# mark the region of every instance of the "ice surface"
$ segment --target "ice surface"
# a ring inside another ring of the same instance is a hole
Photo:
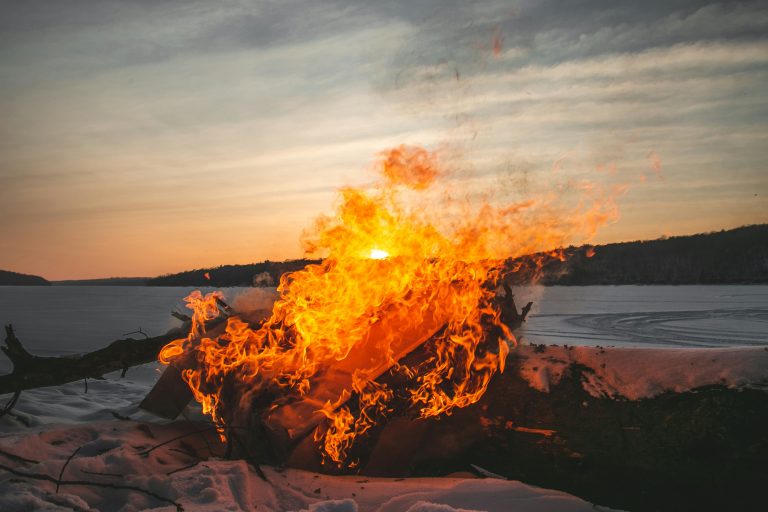
[[[600,286],[578,287],[523,287],[514,290],[518,304],[534,300],[534,307],[526,323],[518,334],[531,343],[543,344],[704,347],[758,345],[768,345],[768,285],[692,285],[688,286]]]

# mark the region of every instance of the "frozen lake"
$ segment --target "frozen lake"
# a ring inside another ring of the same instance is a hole
[[[519,306],[532,299],[535,305],[528,322],[519,334],[529,342],[552,344],[588,345],[679,346],[768,345],[768,285],[706,286],[612,286],[519,288],[515,290]],[[183,309],[183,299],[193,288],[141,287],[0,287],[0,322],[14,324],[18,336],[29,350],[40,355],[75,353],[93,350],[140,328],[151,336],[161,334],[178,323],[168,314],[175,308]],[[231,288],[223,290],[230,301],[248,289]],[[0,354],[0,372],[9,369],[9,362]]]
[[[524,339],[532,343],[586,345],[703,347],[768,345],[768,285],[688,285],[684,286],[597,286],[575,287],[540,287],[516,290],[518,306],[531,299],[535,304],[528,321],[520,333]]]

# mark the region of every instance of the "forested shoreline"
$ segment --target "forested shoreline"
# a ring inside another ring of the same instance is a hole
[[[564,260],[550,254],[538,254],[506,261],[508,281],[520,285],[535,282],[545,285],[590,285],[733,284],[753,284],[768,283],[768,223],[714,232],[641,241],[634,241],[592,246],[569,247],[564,249]],[[269,260],[257,263],[202,268],[148,278],[115,278],[58,281],[50,282],[41,277],[0,270],[0,285],[113,286],[194,286],[200,287],[275,286],[282,275],[321,261],[311,259],[298,259],[275,262]]]

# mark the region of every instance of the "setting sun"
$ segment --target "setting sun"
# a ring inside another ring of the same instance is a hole
[[[370,259],[374,259],[381,260],[386,259],[390,256],[388,252],[380,249],[374,248],[372,248],[368,256]]]

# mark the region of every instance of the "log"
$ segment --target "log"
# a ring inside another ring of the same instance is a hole
[[[377,342],[383,336],[382,332],[398,332],[397,340],[392,344],[393,359],[413,368],[430,356],[424,349],[433,338],[442,332],[446,325],[447,319],[436,317],[430,308],[423,313],[424,320],[421,325],[399,330],[393,329],[393,324],[397,327],[398,320],[397,315],[409,315],[409,310],[397,310],[395,315],[389,315],[385,312],[382,316],[385,320],[381,320],[372,326],[367,336],[360,345],[355,347],[346,358],[327,370],[319,383],[315,383],[310,394],[298,401],[281,406],[269,412],[264,419],[265,426],[280,440],[286,440],[292,444],[301,440],[327,417],[319,411],[328,402],[343,406],[342,393],[352,391],[352,375],[357,368],[366,368],[373,380],[378,381],[389,378],[388,372],[392,365],[385,362],[376,362],[375,356],[381,351],[377,347]],[[532,306],[530,301],[522,310],[518,311],[511,288],[504,282],[504,295],[495,297],[501,312],[503,321],[512,332],[522,325]],[[503,334],[499,332],[488,332],[488,337],[495,341]]]
[[[13,368],[11,373],[0,376],[0,394],[13,393],[36,388],[59,385],[89,378],[101,378],[104,374],[156,361],[160,350],[167,344],[176,339],[186,337],[189,331],[189,323],[170,330],[163,335],[141,339],[126,338],[114,341],[104,348],[84,354],[75,356],[43,357],[30,354],[16,336],[12,325],[5,326],[5,346],[0,347],[12,362]],[[208,328],[212,328],[225,320],[223,316],[207,324]]]
[[[374,378],[385,375],[390,365],[380,365],[374,368],[367,362],[371,355],[377,353],[375,346],[381,335],[379,331],[383,328],[384,320],[373,325],[369,334],[361,345],[353,349],[347,357],[332,368],[328,368],[322,376],[323,383],[313,386],[311,394],[297,401],[282,405],[269,411],[263,420],[264,426],[275,443],[285,444],[287,449],[302,439],[324,420],[325,416],[319,412],[326,402],[342,404],[339,399],[345,390],[351,390],[352,374],[359,367],[369,368]],[[194,366],[197,362],[194,357],[183,358],[167,368],[140,406],[144,409],[167,419],[175,419],[192,399],[191,394],[179,391],[184,385],[180,374],[183,370]],[[408,356],[412,362],[423,360],[418,349],[444,328],[445,320],[426,313],[425,323],[416,330],[403,330],[399,334],[399,342],[393,345],[394,359],[401,360]],[[519,328],[525,320],[532,306],[531,301],[518,311],[511,288],[503,282],[504,295],[497,298],[504,323],[512,330]],[[270,315],[268,311],[258,310],[244,314],[242,319],[256,325]],[[397,314],[408,314],[408,311],[395,310],[382,315],[388,324],[387,329],[392,330],[392,325],[397,323]],[[262,425],[253,427],[261,431]]]
[[[247,423],[256,436],[262,435],[270,444],[268,451],[262,446],[263,440],[255,439],[248,449],[270,455],[272,463],[281,465],[304,457],[303,452],[317,449],[313,434],[327,429],[328,423],[326,416],[319,411],[328,401],[339,407],[347,403],[354,412],[356,405],[356,396],[353,392],[345,401],[342,393],[352,392],[352,375],[356,367],[363,367],[370,371],[374,381],[385,384],[389,389],[397,390],[405,386],[403,374],[392,369],[390,363],[374,366],[370,360],[372,354],[377,354],[376,343],[381,331],[398,333],[400,338],[393,346],[394,360],[405,367],[416,368],[432,356],[429,348],[432,341],[443,333],[446,326],[445,321],[435,317],[429,309],[424,316],[426,322],[417,328],[396,330],[397,316],[381,315],[389,325],[374,324],[364,342],[354,348],[346,358],[324,372],[314,384],[311,393],[299,400],[274,406],[268,401],[264,401],[266,413],[256,407],[244,421],[242,415],[235,424]],[[501,315],[501,319],[511,332],[521,327],[532,307],[531,301],[518,311],[511,288],[505,283],[503,287],[505,293],[494,298]],[[487,337],[492,347],[504,333],[499,328],[488,328]],[[398,404],[395,408],[402,409],[409,406]],[[400,315],[408,311],[398,311]]]
[[[189,351],[171,363],[164,371],[139,406],[140,408],[163,418],[171,420],[176,419],[192,400],[194,396],[182,376],[184,370],[194,368],[197,364],[196,351]],[[247,322],[255,329],[272,313],[267,310],[259,309],[251,311],[236,313],[240,319]],[[206,336],[215,337],[223,333],[224,322],[222,322],[211,331],[210,326],[206,328]],[[235,315],[235,311],[220,299],[216,300],[227,319],[230,315]]]
[[[180,326],[170,330],[161,336],[149,337],[140,330],[136,332],[144,335],[144,339],[127,338],[114,341],[106,347],[86,354],[72,356],[44,357],[32,355],[23,346],[16,336],[11,324],[5,326],[6,335],[5,346],[0,347],[11,361],[13,366],[12,373],[0,376],[0,395],[12,392],[16,395],[24,390],[59,385],[89,378],[102,378],[104,374],[120,370],[124,376],[128,368],[157,361],[160,350],[170,342],[188,336],[191,328],[191,318],[181,313],[174,312],[170,314],[184,323]],[[221,315],[205,323],[206,332],[225,323],[233,310],[224,300],[216,298]]]

